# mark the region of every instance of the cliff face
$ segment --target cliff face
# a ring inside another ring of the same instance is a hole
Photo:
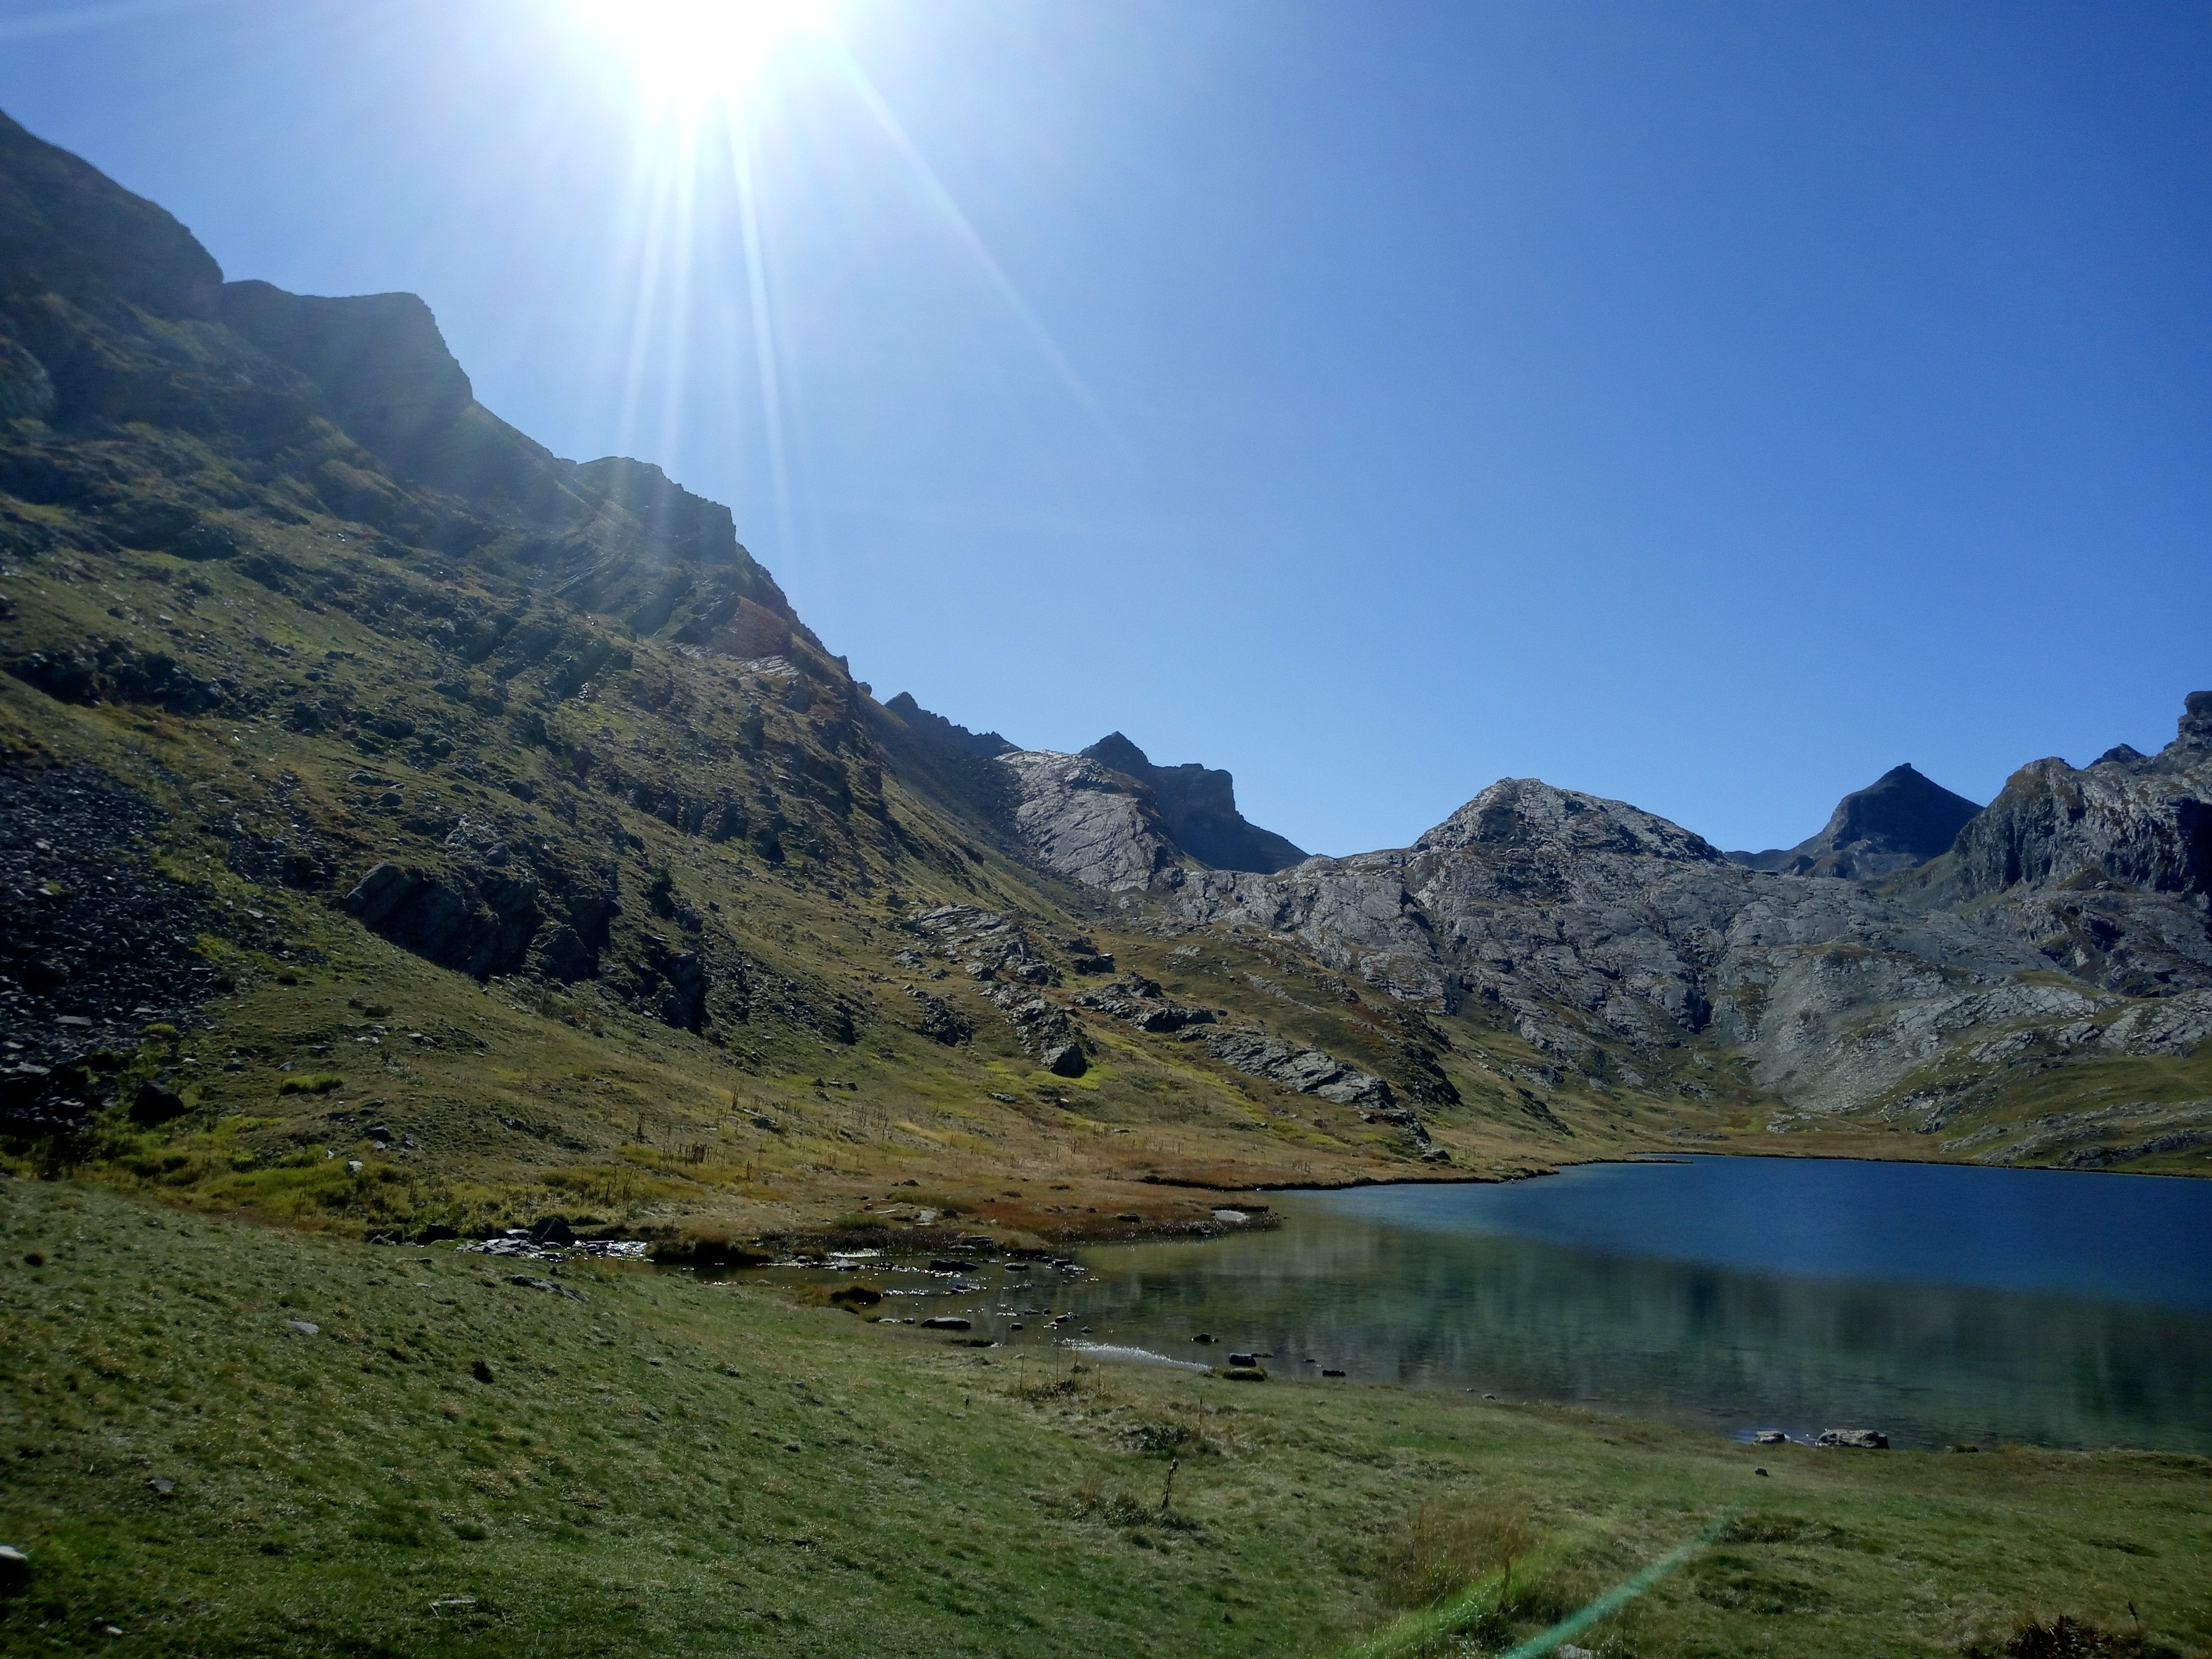
[[[1082,756],[1140,782],[1150,790],[1161,817],[1178,846],[1195,858],[1217,869],[1272,872],[1302,860],[1307,855],[1285,838],[1249,823],[1237,808],[1231,774],[1193,763],[1168,767],[1155,766],[1136,744],[1117,732],[1081,751]]]
[[[1792,848],[1727,854],[1733,860],[1756,870],[1868,879],[1922,865],[1949,850],[1959,832],[1981,809],[1973,802],[1937,786],[1908,764],[1895,768],[1867,788],[1844,796],[1822,831]]]
[[[2115,752],[2078,771],[2057,758],[2039,761],[2014,774],[1996,801],[1958,838],[1956,883],[1968,897],[2017,888],[2105,884],[2163,893],[2198,896],[2212,890],[2212,692],[2190,696],[2176,738],[2154,757]]]

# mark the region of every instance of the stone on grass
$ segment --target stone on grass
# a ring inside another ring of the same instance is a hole
[[[1083,1076],[1087,1069],[1087,1062],[1080,1047],[1073,1042],[1056,1045],[1046,1050],[1042,1058],[1046,1069],[1053,1075],[1071,1079]]]
[[[19,1590],[27,1586],[30,1577],[30,1564],[28,1555],[15,1546],[0,1545],[0,1591]]]
[[[972,1328],[972,1322],[966,1317],[943,1316],[927,1318],[921,1322],[921,1328],[933,1330],[966,1331]]]
[[[319,1334],[319,1327],[313,1322],[297,1319],[287,1319],[283,1322],[288,1328],[305,1336],[314,1336]]]
[[[146,1079],[138,1085],[129,1114],[132,1122],[142,1127],[155,1127],[185,1115],[189,1109],[182,1096],[173,1089],[152,1079]]]

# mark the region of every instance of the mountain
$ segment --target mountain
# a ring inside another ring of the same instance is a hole
[[[1303,860],[1307,855],[1285,838],[1249,823],[1236,808],[1232,775],[1192,763],[1170,767],[1155,766],[1135,744],[1117,731],[1079,752],[1084,757],[1139,781],[1151,790],[1162,817],[1178,847],[1213,868],[1270,873]]]
[[[1309,861],[1271,876],[1164,868],[1122,885],[1121,908],[1148,926],[1295,941],[1317,960],[1402,1002],[1444,1017],[1486,1011],[1522,1039],[1529,1058],[1504,1070],[1521,1084],[1647,1090],[1655,1071],[1673,1071],[1672,1091],[1706,1086],[1679,1072],[1684,1049],[1712,1039],[1782,1104],[1770,1127],[1868,1118],[1938,1137],[1937,1148],[2105,1164],[2212,1146],[2212,1103],[2198,1097],[2204,1066],[2153,1080],[2115,1062],[2110,1073],[2148,1097],[2016,1121],[2024,1096],[2047,1105],[2081,1099],[2085,1081],[2047,1077],[2134,1056],[2193,1060],[2212,1019],[2212,693],[2191,696],[2175,742],[2157,757],[2102,760],[2083,772],[2046,760],[2018,773],[1996,803],[1959,830],[1955,847],[1881,890],[1831,878],[1835,862],[1789,873],[1753,871],[1680,827],[1628,805],[1528,780],[1501,781],[1406,849]],[[1908,783],[1848,799],[1831,824],[1848,836],[1834,851],[1904,840],[1897,826],[1929,819],[1884,808],[1932,792]]]
[[[1823,830],[1792,848],[1726,854],[1730,860],[1754,870],[1869,879],[1924,863],[1949,850],[1960,830],[1982,809],[1976,804],[1932,782],[1907,763],[1892,769],[1866,788],[1844,795]]]
[[[1673,1145],[2204,1170],[2212,1136],[2212,696],[2197,694],[2166,750],[2030,765],[1932,857],[1948,793],[1902,772],[1846,800],[1804,874],[1754,870],[1636,806],[1528,779],[1498,781],[1405,848],[1314,858],[1241,817],[1226,771],[1157,764],[1118,732],[1078,755],[1019,749],[854,679],[739,541],[730,514],[635,458],[560,459],[486,410],[418,298],[302,296],[225,276],[171,216],[0,117],[0,1159],[355,1234],[510,1226],[555,1211],[709,1255],[745,1237],[1018,1240],[1218,1228],[1202,1188],[1518,1173]]]

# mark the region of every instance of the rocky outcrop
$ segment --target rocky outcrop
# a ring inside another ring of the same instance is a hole
[[[1026,927],[1009,915],[960,905],[943,905],[911,915],[904,926],[931,941],[933,951],[959,966],[969,978],[978,981],[1006,980],[1034,985],[1055,985],[1060,981],[1060,969],[1037,951]]]
[[[1173,1033],[1194,1025],[1212,1024],[1216,1017],[1212,1010],[1179,1005],[1165,998],[1158,982],[1133,976],[1103,987],[1078,993],[1072,1000],[1076,1005],[1092,1009],[1130,1024],[1143,1031],[1158,1034]]]
[[[883,707],[915,732],[956,749],[988,758],[1014,751],[1017,747],[996,732],[975,732],[919,705],[911,694],[902,692],[890,699]]]
[[[1027,852],[1043,869],[1083,884],[1111,891],[1143,890],[1177,862],[1177,848],[1147,789],[1126,775],[1079,756],[1042,750],[1013,752],[998,757],[995,763],[1014,779],[1018,788],[1012,812],[1014,835]]]
[[[1265,1078],[1296,1091],[1381,1113],[1398,1111],[1398,1104],[1388,1082],[1315,1048],[1297,1045],[1257,1030],[1242,1029],[1208,1034],[1203,1041],[1212,1056],[1238,1070]],[[1422,1129],[1419,1137],[1426,1142],[1426,1133]]]
[[[2040,888],[2103,883],[2154,892],[2187,895],[2212,894],[2212,692],[2191,693],[2175,740],[2155,757],[2128,758],[2115,752],[2080,770],[2057,758],[2037,761],[2012,775],[1998,799],[1959,836],[1954,875],[1958,893],[1968,898],[2020,887]]]
[[[1823,831],[1791,848],[1726,854],[1731,860],[1759,871],[1866,879],[1922,865],[1949,850],[1959,832],[1981,809],[1977,804],[1940,787],[1907,764],[1892,769],[1868,787],[1844,796]]]
[[[342,900],[345,910],[393,943],[437,964],[479,976],[511,972],[521,968],[544,918],[537,905],[538,883],[526,864],[507,872],[428,869],[385,862],[370,868]]]
[[[1064,1010],[1048,1000],[1002,983],[993,985],[988,995],[1014,1027],[1024,1051],[1038,1055],[1058,1075],[1080,1076],[1085,1068],[1080,1036]]]
[[[617,908],[611,871],[574,872],[548,851],[532,852],[510,843],[494,823],[465,817],[457,821],[445,842],[446,860],[437,865],[378,864],[367,872],[340,901],[342,908],[390,941],[441,966],[480,976],[531,969],[549,978],[570,981],[596,975]],[[701,975],[681,951],[661,949],[653,962],[656,1013],[673,1024],[696,1026],[705,991]]]
[[[1156,766],[1135,744],[1117,731],[1081,751],[1081,755],[1145,784],[1174,841],[1183,851],[1213,868],[1270,873],[1302,861],[1307,855],[1285,838],[1249,823],[1237,809],[1231,774],[1192,763],[1172,766]]]

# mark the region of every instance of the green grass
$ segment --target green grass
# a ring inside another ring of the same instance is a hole
[[[2140,1453],[1857,1454],[1762,1448],[1585,1413],[1372,1387],[1219,1380],[1009,1359],[770,1291],[629,1267],[560,1270],[584,1302],[510,1282],[510,1267],[452,1251],[368,1247],[173,1210],[92,1187],[1,1181],[0,1538],[32,1553],[32,1589],[0,1605],[0,1650],[213,1655],[1274,1654],[1498,1652],[1571,1613],[1720,1520],[1720,1539],[1577,1642],[1614,1656],[1954,1656],[2034,1614],[2134,1628],[2194,1654],[2212,1645],[2212,1460]],[[1419,1617],[1456,1599],[1468,1619]]]

